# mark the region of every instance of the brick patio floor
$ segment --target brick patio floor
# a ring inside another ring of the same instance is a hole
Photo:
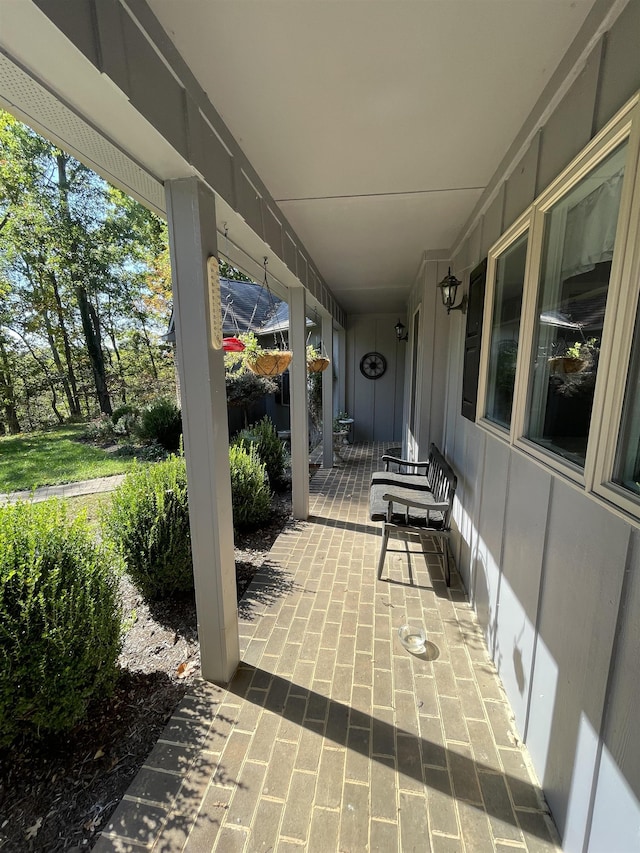
[[[239,605],[242,662],[228,690],[204,683],[183,701],[97,843],[95,851],[199,851],[355,852],[548,851],[557,850],[557,835],[524,748],[516,738],[511,711],[456,573],[446,590],[440,558],[412,553],[409,544],[391,540],[382,581],[375,579],[380,530],[368,521],[368,486],[372,471],[380,467],[381,444],[350,446],[340,467],[318,470],[311,482],[311,516],[307,522],[293,524],[277,539],[268,560]],[[398,642],[397,627],[413,619],[424,622],[430,642],[424,655],[414,657]]]

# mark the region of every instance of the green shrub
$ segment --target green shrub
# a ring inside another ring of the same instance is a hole
[[[139,420],[139,409],[129,404],[123,404],[114,410],[111,416],[114,433],[119,436],[128,436],[135,432],[138,426]]]
[[[82,437],[89,441],[96,442],[102,442],[113,441],[115,434],[114,421],[107,415],[101,415],[100,417],[87,424]]]
[[[143,446],[127,443],[123,443],[115,450],[113,455],[116,457],[129,458],[134,458],[141,462],[156,462],[167,458],[168,452],[156,442],[153,441]]]
[[[104,528],[124,558],[127,572],[144,597],[149,600],[169,597],[174,594],[193,591],[193,578],[185,461],[182,457],[172,456],[147,468],[136,465],[113,495],[103,519]]]
[[[131,404],[123,404],[112,411],[111,419],[114,425],[123,417],[127,415],[132,415],[137,416],[139,413],[139,409]]]
[[[0,508],[0,745],[7,745],[22,733],[60,732],[71,727],[82,718],[91,698],[111,691],[117,672],[116,662],[121,646],[121,618],[116,575],[112,567],[112,556],[105,547],[96,545],[84,515],[69,522],[62,502],[48,501],[36,504],[21,503]]]
[[[173,401],[161,397],[143,410],[136,428],[136,432],[142,441],[147,442],[156,441],[168,451],[178,451],[182,429],[181,412]]]
[[[271,487],[275,489],[281,486],[284,478],[286,455],[283,443],[279,440],[274,424],[267,415],[262,420],[253,425],[248,429],[241,431],[236,438],[234,443],[242,444],[246,447],[254,445],[261,461],[265,466],[266,471]]]
[[[229,406],[248,408],[251,403],[256,402],[265,396],[276,392],[278,387],[276,380],[272,377],[257,375],[247,370],[243,371],[236,365],[227,368],[225,374],[227,401]]]
[[[233,518],[234,526],[238,529],[258,526],[269,517],[271,510],[271,496],[264,465],[260,460],[253,444],[247,448],[242,442],[230,447],[230,464]]]

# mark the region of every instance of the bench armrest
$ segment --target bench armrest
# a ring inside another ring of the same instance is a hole
[[[390,503],[394,503],[405,506],[409,508],[413,508],[436,512],[446,512],[449,508],[448,502],[419,501],[412,498],[408,499],[391,493],[384,493],[382,500]]]
[[[385,465],[385,470],[388,470],[389,463],[393,463],[399,465],[416,468],[425,468],[425,475],[429,465],[429,461],[413,461],[402,459],[398,457],[387,455],[383,455],[381,458]]]

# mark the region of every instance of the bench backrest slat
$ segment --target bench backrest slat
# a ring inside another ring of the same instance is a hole
[[[429,458],[429,466],[427,470],[427,476],[431,491],[438,502],[448,502],[448,508],[445,514],[443,528],[449,529],[454,496],[457,485],[457,478],[451,467],[433,442],[430,447]]]

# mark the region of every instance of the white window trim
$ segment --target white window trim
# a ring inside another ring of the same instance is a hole
[[[513,442],[514,438],[513,427],[513,408],[510,429],[500,425],[485,416],[487,412],[489,385],[488,378],[490,362],[491,336],[495,298],[497,264],[500,257],[510,246],[530,229],[532,209],[531,206],[520,216],[490,249],[488,253],[482,340],[481,347],[479,381],[477,401],[477,421],[481,426],[501,440]],[[528,279],[528,268],[530,260],[529,245],[527,245],[523,294],[523,307],[521,317],[524,312],[525,290]],[[519,345],[518,350],[514,388],[514,406],[521,360],[522,349]],[[521,329],[518,340],[521,341]]]
[[[610,350],[606,353],[608,370],[603,390],[601,412],[608,412],[606,421],[600,417],[598,441],[593,453],[592,476],[587,486],[594,492],[636,516],[640,514],[640,495],[636,495],[613,482],[615,459],[622,426],[623,403],[631,364],[631,354],[640,294],[640,102],[635,109],[635,118],[629,141],[629,169],[633,168],[634,179],[624,188],[621,204],[627,203],[628,226],[623,247],[619,253],[620,264],[616,310],[612,316],[613,326]],[[628,200],[624,196],[624,189],[628,191]]]
[[[612,481],[637,312],[640,298],[640,91],[609,122],[489,250],[478,395],[477,422],[481,428],[541,463],[545,467],[637,518],[640,514],[640,498]],[[618,146],[628,140],[628,147],[604,323],[600,355],[584,469],[528,439],[525,434],[529,423],[529,391],[532,378],[537,306],[543,250],[545,217],[549,210]],[[509,431],[486,418],[489,361],[497,259],[527,228],[529,232],[511,426]]]

